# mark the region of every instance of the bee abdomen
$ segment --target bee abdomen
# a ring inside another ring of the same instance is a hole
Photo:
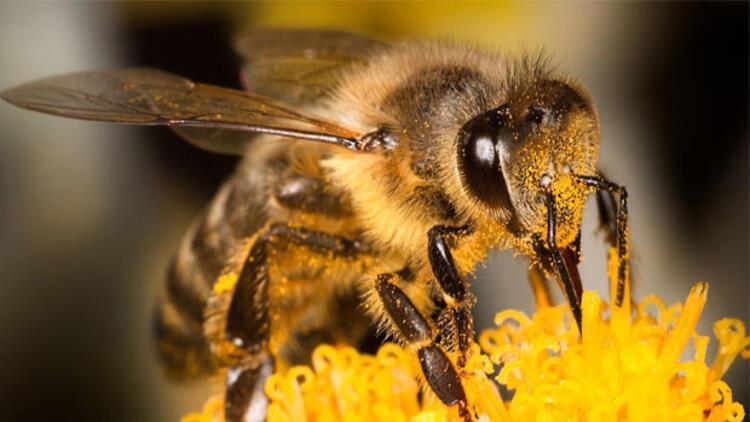
[[[178,379],[187,379],[213,372],[214,365],[208,344],[203,335],[203,314],[210,290],[203,272],[196,268],[199,262],[192,257],[185,257],[182,252],[171,262],[164,287],[154,317],[154,333],[157,339],[158,352],[162,365],[170,377]],[[189,236],[194,236],[194,231]]]
[[[180,248],[169,269],[166,281],[155,316],[154,326],[160,360],[168,375],[181,380],[213,372],[216,366],[210,350],[210,345],[204,334],[204,313],[216,279],[231,262],[240,243],[265,222],[264,213],[252,207],[254,192],[259,190],[245,178],[238,175],[223,186],[206,211],[196,222],[183,240]]]
[[[208,346],[199,326],[182,316],[167,295],[163,295],[158,303],[154,317],[154,331],[157,341],[157,350],[162,366],[169,377],[175,379],[189,379],[213,372],[215,365]]]

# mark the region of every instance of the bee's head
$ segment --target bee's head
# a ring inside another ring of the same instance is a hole
[[[547,226],[547,205],[553,203],[558,227],[556,239],[561,247],[573,241],[580,227],[581,214],[588,191],[574,180],[573,175],[595,175],[598,158],[599,131],[596,113],[587,95],[569,83],[557,80],[541,79],[511,93],[505,104],[474,117],[462,126],[458,136],[458,165],[464,189],[477,205],[502,219],[511,231],[524,238],[543,233]]]

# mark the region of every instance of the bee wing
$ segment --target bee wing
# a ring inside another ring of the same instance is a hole
[[[355,34],[340,31],[324,30],[267,30],[248,30],[235,39],[234,46],[236,51],[245,61],[242,74],[243,84],[247,90],[276,98],[296,104],[303,104],[312,102],[325,94],[337,83],[342,69],[356,63],[365,63],[377,50],[385,48],[387,44]]]
[[[333,123],[297,112],[277,100],[248,92],[195,83],[187,79],[164,71],[137,68],[117,70],[82,72],[48,78],[30,82],[0,93],[0,97],[17,106],[55,115],[90,120],[107,121],[143,125],[162,125],[187,128],[180,133],[199,146],[216,152],[242,154],[249,138],[237,132],[267,133],[294,138],[326,142],[356,150],[356,139],[359,134]]]

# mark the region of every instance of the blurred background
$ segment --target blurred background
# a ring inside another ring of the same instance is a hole
[[[353,30],[387,40],[435,36],[470,40],[505,49],[543,46],[554,55],[558,68],[579,78],[592,91],[598,103],[602,125],[602,166],[610,178],[629,187],[638,295],[657,294],[670,303],[684,299],[692,283],[704,279],[712,285],[699,332],[712,336],[712,321],[728,315],[748,322],[750,301],[748,259],[748,3],[356,3],[168,3],[1,2],[0,7],[0,90],[36,78],[75,70],[147,65],[179,73],[198,81],[239,88],[239,61],[231,49],[231,36],[244,26],[326,27]],[[0,420],[57,420],[164,421],[199,408],[211,392],[205,384],[173,385],[162,378],[151,346],[150,315],[169,259],[186,228],[234,166],[235,159],[208,154],[183,143],[167,129],[128,127],[63,119],[24,111],[1,103],[0,112],[0,338]],[[479,328],[489,326],[497,309],[511,307],[532,310],[532,297],[527,287],[524,263],[507,253],[493,256],[472,287],[481,300],[476,310]],[[595,211],[590,204],[585,223],[583,279],[586,286],[606,294],[604,247],[595,235]],[[727,377],[737,399],[748,405],[748,363],[738,360]]]

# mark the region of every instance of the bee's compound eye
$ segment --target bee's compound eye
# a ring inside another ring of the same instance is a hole
[[[502,147],[500,140],[503,132],[501,114],[494,110],[476,117],[463,126],[459,136],[459,163],[465,184],[470,192],[481,201],[492,207],[505,206],[509,205],[510,201],[500,161],[500,151],[498,147]]]

